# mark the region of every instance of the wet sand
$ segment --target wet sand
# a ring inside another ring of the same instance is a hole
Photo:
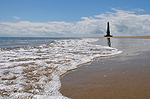
[[[61,78],[61,80],[62,86],[60,90],[63,95],[73,99],[150,99],[150,43],[150,39],[128,39],[124,39],[120,38],[122,39],[111,39],[112,48],[113,47],[123,51],[123,53],[119,55],[113,57],[107,58],[103,58],[95,59],[90,65],[88,64],[81,66],[76,70],[68,73]],[[104,39],[100,40],[103,41]]]

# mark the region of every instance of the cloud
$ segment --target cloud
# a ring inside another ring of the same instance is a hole
[[[145,11],[145,10],[138,8],[132,10],[135,11],[140,11],[138,12],[142,11],[141,12]]]
[[[82,21],[79,21],[74,23],[61,21],[62,22],[46,22],[40,23],[42,22],[37,22],[21,21],[13,23],[11,22],[0,22],[0,35],[15,36],[40,36],[38,37],[47,36],[56,36],[54,37],[60,36],[58,37],[67,36],[94,36],[104,36],[106,32],[106,22],[108,21],[110,22],[110,26],[111,34],[115,36],[122,36],[141,35],[150,35],[150,15],[148,14],[135,14],[134,10],[130,11],[118,10],[119,9],[112,8],[113,11],[104,13],[103,14],[95,15],[92,17],[81,17]]]
[[[13,18],[17,19],[16,20],[20,19],[20,17],[13,16]]]

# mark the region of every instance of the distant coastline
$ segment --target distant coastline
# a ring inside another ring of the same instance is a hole
[[[112,37],[115,38],[150,38],[150,36],[115,36],[117,37]]]
[[[82,37],[85,38],[141,38],[142,40],[142,38],[146,39],[150,39],[150,36],[115,36],[113,37]]]
[[[141,38],[147,39],[145,38],[150,39],[150,36],[116,36],[110,37],[106,37],[100,36],[102,37],[0,37],[1,38],[52,38],[56,39],[65,38],[69,38],[67,39],[72,38],[140,38],[143,39]]]

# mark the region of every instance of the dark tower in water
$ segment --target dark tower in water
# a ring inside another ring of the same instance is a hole
[[[104,36],[107,37],[112,37],[114,36],[110,35],[109,22],[107,22],[107,32],[105,33],[108,33]]]

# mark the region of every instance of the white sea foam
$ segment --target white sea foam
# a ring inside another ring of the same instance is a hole
[[[114,48],[98,45],[94,45],[89,43],[97,41],[99,39],[72,39],[70,40],[66,40],[56,41],[50,44],[40,45],[41,46],[19,48],[9,49],[0,49],[0,98],[4,98],[17,99],[15,98],[24,99],[32,98],[35,99],[64,99],[68,98],[64,96],[59,92],[60,86],[61,88],[60,76],[65,73],[69,70],[77,68],[78,65],[92,61],[92,60],[97,57],[108,56],[119,54],[122,52]]]

